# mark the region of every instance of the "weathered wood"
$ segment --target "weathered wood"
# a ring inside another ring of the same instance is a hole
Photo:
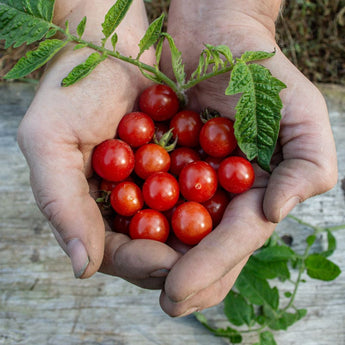
[[[16,142],[16,129],[34,94],[33,85],[17,84],[0,84],[0,204],[1,208],[0,221],[0,344],[47,344],[52,345],[73,344],[138,344],[142,345],[161,344],[228,344],[225,340],[213,336],[194,320],[192,316],[179,319],[171,319],[161,311],[158,302],[159,292],[140,289],[120,279],[97,274],[93,278],[81,281],[74,279],[69,261],[57,244],[45,220],[37,208],[30,188],[28,168]],[[276,339],[279,344],[288,345],[302,344],[307,345],[345,345],[345,277],[343,273],[335,282],[325,283],[308,279],[299,291],[296,302],[298,307],[307,308],[309,312],[305,319],[284,332],[276,333]],[[326,194],[312,198],[296,208],[293,213],[307,222],[319,225],[345,224],[345,193],[341,185],[345,178],[345,89],[322,86],[322,91],[327,99],[338,151],[339,167],[339,181],[336,187]],[[279,233],[292,235],[294,239],[293,246],[298,249],[302,239],[307,235],[308,229],[287,218],[278,227]],[[345,231],[340,231],[335,234],[338,241],[338,248],[332,258],[345,272]],[[204,312],[207,317],[216,326],[227,326],[220,305]],[[251,344],[249,337],[245,344]]]

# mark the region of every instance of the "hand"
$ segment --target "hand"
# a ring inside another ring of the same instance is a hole
[[[336,153],[325,102],[321,94],[287,59],[280,50],[274,38],[274,22],[279,10],[279,1],[219,1],[210,3],[206,0],[191,1],[173,0],[170,5],[168,30],[175,40],[177,46],[181,53],[188,73],[196,67],[204,42],[214,45],[227,44],[237,57],[247,50],[277,51],[274,57],[262,63],[271,70],[272,74],[286,84],[287,88],[280,93],[284,104],[278,147],[273,158],[273,173],[269,175],[256,167],[256,179],[253,189],[234,198],[231,202],[220,225],[198,245],[186,253],[173,267],[167,277],[164,291],[161,296],[161,305],[164,311],[171,315],[178,316],[183,315],[218,304],[228,293],[249,256],[265,242],[272,233],[276,225],[299,203],[314,195],[325,192],[335,185],[337,178],[337,168]],[[223,115],[234,119],[234,98],[223,95],[229,78],[221,76],[197,85],[189,95],[190,107],[200,110],[206,107],[216,109]],[[163,57],[163,64],[168,62],[167,51]],[[162,67],[169,72],[168,63]]]
[[[20,126],[18,133],[18,142],[28,162],[30,169],[32,189],[39,207],[50,222],[57,240],[71,259],[75,276],[79,278],[91,277],[97,270],[122,277],[140,286],[151,288],[161,288],[167,271],[179,256],[175,251],[161,243],[150,241],[132,241],[125,235],[104,231],[107,227],[96,203],[90,194],[94,185],[90,178],[92,174],[90,159],[93,148],[103,140],[114,137],[117,125],[123,115],[132,110],[139,94],[150,84],[141,74],[137,68],[109,59],[100,64],[88,77],[67,88],[60,87],[61,81],[73,67],[87,58],[91,51],[83,49],[72,52],[73,47],[68,47],[52,61],[42,79],[37,93]],[[67,13],[71,31],[85,14],[88,18],[85,34],[86,39],[101,41],[101,23],[107,10],[113,5],[113,0],[102,2],[102,8],[99,3],[81,1],[70,11],[66,6],[70,6],[72,2],[59,0],[57,4],[55,21],[65,22]],[[122,39],[117,48],[124,54],[137,56],[138,44],[146,29],[147,23],[145,9],[141,1],[134,1],[128,14],[118,29],[118,34]],[[142,56],[143,61],[152,65],[155,55],[152,50]]]

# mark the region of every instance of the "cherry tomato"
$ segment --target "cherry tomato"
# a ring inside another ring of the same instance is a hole
[[[166,150],[162,146],[153,143],[149,143],[138,148],[135,154],[135,165],[134,169],[136,173],[140,178],[145,179],[153,173],[162,171],[166,172],[169,170],[171,162],[170,156]]]
[[[177,181],[174,176],[166,172],[158,172],[149,176],[146,180],[143,185],[142,191],[145,203],[151,208],[160,211],[165,211],[171,208],[175,205],[179,198],[179,185]]]
[[[215,157],[225,157],[229,155],[237,146],[237,142],[234,133],[233,123],[230,119],[223,117],[215,117],[206,122],[203,126],[200,132],[199,138],[200,144],[204,151],[209,155]]]
[[[168,239],[170,228],[168,221],[164,215],[160,212],[156,210],[150,209],[144,209],[137,212],[133,217],[130,223],[129,228],[129,234],[132,239],[149,239],[164,242]]]
[[[211,198],[216,191],[218,183],[216,171],[207,163],[203,161],[196,161],[186,165],[181,171],[179,177],[180,190],[182,195],[189,201],[194,201],[202,203]]]
[[[230,202],[230,198],[227,192],[220,188],[218,188],[216,192],[210,199],[203,203],[203,206],[207,209],[210,214],[212,219],[213,227],[216,227],[220,222],[221,221],[226,208]]]
[[[154,134],[155,128],[154,123],[150,116],[144,113],[140,112],[132,112],[125,115],[121,120],[118,126],[117,131],[118,137],[127,143],[134,148],[141,146],[150,142]]]
[[[205,161],[211,165],[214,169],[215,170],[217,171],[221,162],[224,159],[220,157],[216,157],[208,156],[206,157],[205,157],[204,161]]]
[[[198,146],[199,142],[199,134],[203,125],[200,116],[197,112],[189,110],[184,110],[179,112],[171,119],[170,124],[170,128],[173,128],[173,134],[176,139],[177,136],[177,143],[181,146],[194,147]]]
[[[113,208],[118,214],[125,216],[131,216],[135,214],[139,210],[143,208],[144,202],[141,190],[135,183],[124,181],[126,182],[121,182],[115,187],[111,193],[110,197],[110,201]]]
[[[198,152],[191,148],[187,147],[179,147],[174,150],[170,153],[171,163],[170,167],[170,171],[172,174],[179,175],[184,166],[185,166],[189,163],[200,160],[200,156],[199,156]]]
[[[178,206],[172,216],[171,222],[173,231],[177,238],[182,242],[186,244],[193,245],[198,243],[208,234],[212,231],[212,219],[206,208],[202,205],[196,202],[190,201],[182,204]]]
[[[246,159],[242,157],[235,156],[231,156],[223,160],[219,167],[218,172],[218,176],[219,182],[222,187],[229,192],[236,194],[244,192],[252,187],[255,179],[255,175],[254,170],[250,162]]]
[[[121,181],[117,181],[117,182],[113,181],[109,181],[104,179],[102,179],[100,183],[100,187],[99,188],[101,191],[110,192],[119,184],[119,182],[123,182]],[[132,177],[130,176],[128,176],[125,180],[125,181],[129,181],[134,182]]]
[[[155,125],[155,131],[154,135],[156,140],[159,141],[161,139],[163,135],[169,131],[169,123],[167,122],[156,122]]]
[[[112,226],[113,231],[117,232],[118,233],[122,233],[128,235],[129,233],[129,226],[131,219],[131,217],[123,216],[119,214],[117,214],[114,216],[113,223],[113,228]]]
[[[132,150],[128,144],[121,140],[117,139],[108,139],[95,147],[92,157],[92,166],[96,173],[101,177],[107,180],[112,181],[119,181],[123,180],[129,176],[133,170],[134,166],[134,155]]]
[[[142,111],[150,116],[153,120],[158,121],[164,121],[169,119],[175,114],[176,114],[179,108],[179,101],[177,96],[173,90],[169,87],[165,85],[159,84],[155,84],[148,88],[143,91],[139,98],[139,106]]]

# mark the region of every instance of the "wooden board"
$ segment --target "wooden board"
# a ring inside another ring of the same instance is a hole
[[[161,311],[158,302],[159,292],[141,289],[120,279],[97,274],[90,279],[81,281],[74,279],[69,261],[56,242],[45,220],[36,207],[29,183],[29,172],[25,161],[16,143],[16,132],[18,125],[34,94],[34,87],[29,84],[0,84],[0,208],[0,344],[59,345],[63,344],[142,345],[162,344],[166,345],[193,344],[229,344],[226,340],[214,337],[191,316],[174,320]],[[308,308],[309,314],[286,332],[277,332],[276,339],[279,345],[301,344],[306,345],[345,345],[345,273],[334,282],[328,283],[309,280],[300,288],[296,303],[299,308]],[[336,225],[345,223],[345,195],[341,184],[345,179],[345,90],[334,86],[320,86],[327,100],[338,151],[339,167],[339,181],[336,187],[326,194],[312,198],[298,207],[293,213],[307,222],[317,225]],[[309,230],[288,218],[279,225],[278,231],[293,236],[296,249]],[[335,233],[339,247],[332,258],[345,272],[345,231]],[[220,305],[206,310],[205,314],[214,325],[222,327],[227,325]],[[249,337],[244,344],[251,344]]]

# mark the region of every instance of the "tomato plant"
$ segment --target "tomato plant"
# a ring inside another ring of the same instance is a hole
[[[133,217],[130,223],[129,228],[129,234],[132,239],[149,239],[164,242],[168,239],[170,228],[169,223],[165,216],[160,212],[156,210],[150,209],[144,209],[137,212]]]
[[[229,192],[236,194],[242,193],[251,188],[254,182],[255,178],[255,173],[253,168],[250,162],[246,159],[242,157],[236,156],[231,156],[222,161],[219,167],[218,172],[218,177],[220,185]]]
[[[172,216],[171,223],[173,232],[180,241],[186,244],[193,245],[198,243],[208,234],[212,231],[212,219],[209,213],[205,207],[201,204],[193,201],[189,201],[182,204],[177,207]]]
[[[101,177],[107,180],[112,181],[120,181],[126,178],[130,175],[133,170],[134,166],[134,154],[132,150],[128,144],[121,140],[117,139],[108,139],[95,147],[92,157],[92,166],[96,173]]]
[[[173,90],[169,87],[165,85],[161,84],[155,84],[146,89],[142,92],[139,98],[139,106],[142,111],[150,116],[153,120],[158,121],[164,121],[169,119],[176,114],[179,108],[179,101],[177,96]]]
[[[142,112],[132,112],[125,115],[120,121],[118,126],[117,131],[119,138],[129,144],[130,146],[135,148],[141,146],[150,142],[154,134],[155,130],[155,126],[153,121],[151,117],[146,114]]]

